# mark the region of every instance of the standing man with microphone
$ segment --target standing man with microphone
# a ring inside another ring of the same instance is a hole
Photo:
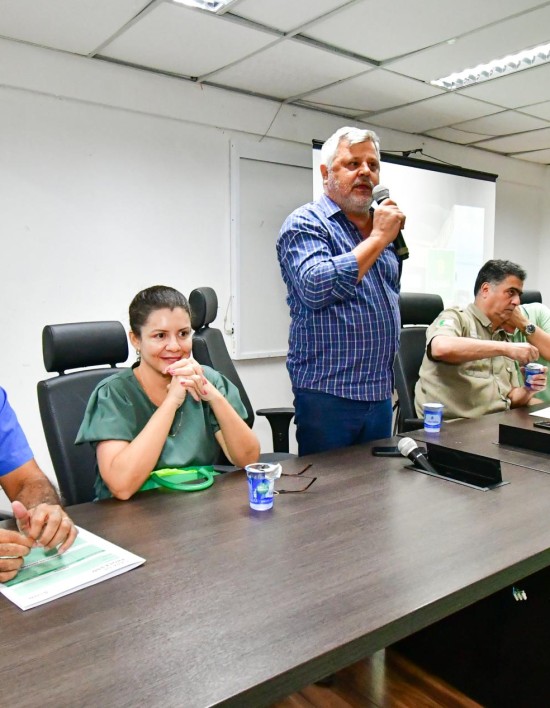
[[[390,436],[392,419],[393,363],[398,344],[400,325],[398,300],[400,263],[395,244],[406,217],[386,194],[381,195],[380,204],[373,209],[373,189],[379,184],[380,152],[378,136],[372,131],[346,127],[335,132],[325,143],[321,151],[321,171],[325,194],[318,199],[295,210],[284,222],[277,243],[277,252],[283,278],[287,286],[291,320],[287,364],[294,392],[299,455],[362,443]]]

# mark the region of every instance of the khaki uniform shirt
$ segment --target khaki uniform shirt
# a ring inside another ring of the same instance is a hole
[[[501,356],[481,359],[460,364],[454,364],[432,360],[429,355],[431,340],[438,335],[470,338],[484,340],[507,341],[508,337],[502,328],[493,332],[490,320],[473,303],[464,308],[451,308],[444,310],[430,326],[427,331],[427,351],[424,356],[415,390],[415,404],[418,417],[422,417],[422,404],[428,402],[438,402],[444,404],[444,419],[452,419],[461,417],[472,418],[509,409],[511,404],[508,395],[511,389],[521,385],[514,360]]]

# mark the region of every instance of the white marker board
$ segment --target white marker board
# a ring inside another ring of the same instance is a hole
[[[288,348],[289,312],[286,300],[286,289],[280,271],[276,253],[276,243],[281,225],[289,214],[297,207],[312,200],[311,153],[290,149],[286,153],[260,145],[255,149],[249,145],[239,148],[233,143],[231,157],[231,190],[232,302],[231,306],[233,329],[233,358],[238,359],[285,356]]]

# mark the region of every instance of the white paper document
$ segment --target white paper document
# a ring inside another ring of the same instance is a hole
[[[71,547],[62,556],[55,550],[47,551],[40,548],[33,548],[25,558],[24,563],[16,577],[0,586],[0,592],[24,611],[128,571],[144,563],[144,559],[83,529],[78,527],[79,534]]]
[[[543,418],[550,418],[550,407],[549,407],[542,409],[535,412],[530,412],[529,415],[535,416]]]

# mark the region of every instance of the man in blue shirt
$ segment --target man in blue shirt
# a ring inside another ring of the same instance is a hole
[[[6,582],[15,576],[22,565],[24,558],[35,544],[48,549],[58,547],[59,552],[63,552],[71,546],[77,534],[74,524],[62,508],[59,496],[37,464],[16,416],[7,399],[6,392],[0,386],[0,485],[12,503],[13,512],[19,531],[14,531],[0,528],[0,582]]]
[[[283,278],[287,286],[291,319],[287,365],[295,397],[297,436],[300,455],[366,442],[391,435],[393,376],[393,364],[400,331],[399,306],[399,261],[393,243],[406,218],[393,201],[386,199],[373,211],[372,189],[379,183],[380,157],[378,136],[371,131],[343,127],[326,141],[321,152],[321,170],[325,194],[318,200],[298,208],[284,221],[277,244],[277,252]]]

